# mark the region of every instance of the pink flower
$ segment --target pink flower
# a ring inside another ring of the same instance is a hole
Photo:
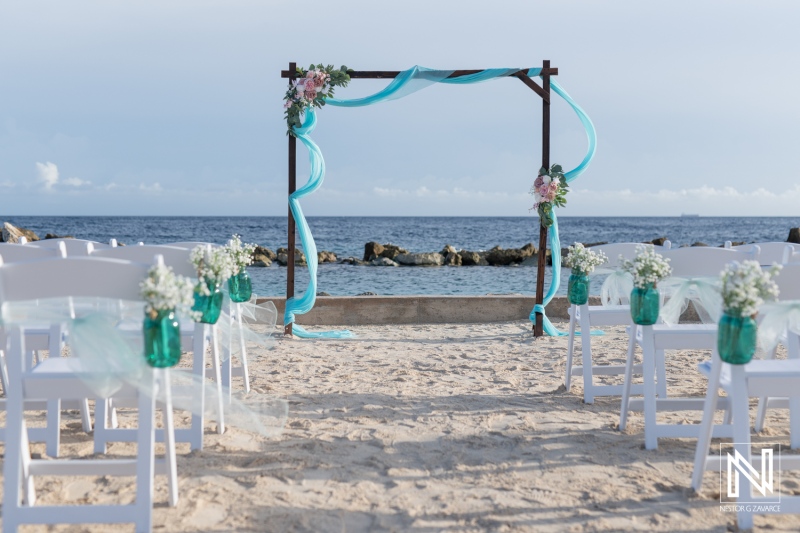
[[[306,78],[314,78],[315,74],[318,71],[312,70],[311,70],[307,72]]]
[[[536,177],[534,184],[534,187],[538,189],[540,187],[544,184],[543,178],[541,175]]]
[[[291,107],[291,103],[290,101],[286,101],[284,104],[284,109],[289,109],[287,108]]]
[[[309,100],[309,101],[313,101],[316,97],[316,91],[314,88],[310,88],[305,91],[305,98]]]

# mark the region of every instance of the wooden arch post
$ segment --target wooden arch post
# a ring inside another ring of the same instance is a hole
[[[544,60],[540,75],[542,79],[542,87],[528,76],[529,67],[510,73],[507,77],[516,77],[542,98],[543,105],[542,126],[542,166],[549,168],[550,136],[550,76],[558,75],[558,69],[550,67],[550,60]],[[295,269],[296,227],[295,221],[289,207],[288,218],[288,247],[286,300],[294,296]],[[547,228],[540,224],[536,298],[537,306],[543,303],[547,239]],[[288,194],[293,194],[296,190],[296,137],[288,135]],[[398,76],[402,71],[347,71],[351,79],[392,79]],[[290,84],[297,76],[296,63],[290,61],[289,69],[281,72],[281,77],[288,79]],[[482,69],[476,70],[455,70],[447,78],[453,78],[480,73]],[[536,323],[533,328],[535,337],[543,336],[541,313],[536,313]],[[284,326],[284,335],[292,335],[292,323]]]

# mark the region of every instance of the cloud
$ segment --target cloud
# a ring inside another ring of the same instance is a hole
[[[154,193],[159,193],[163,191],[163,189],[159,182],[156,182],[151,185],[147,185],[143,183],[140,183],[139,188],[140,191]]]
[[[43,183],[44,188],[49,191],[52,190],[53,186],[59,182],[59,172],[57,167],[54,163],[48,162],[44,163],[36,162],[36,168],[39,182]]]
[[[5,180],[0,182],[0,188],[11,188],[15,187],[15,183],[9,180]]]
[[[76,177],[72,177],[62,181],[64,184],[69,185],[75,187],[87,186],[91,184],[91,181],[85,180]]]

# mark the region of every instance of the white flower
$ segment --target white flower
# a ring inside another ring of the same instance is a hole
[[[636,246],[636,256],[632,261],[620,256],[620,265],[622,270],[630,273],[633,277],[634,285],[639,288],[644,288],[649,284],[654,284],[661,280],[665,279],[671,275],[671,268],[668,264],[669,260],[655,252],[654,246],[641,244]]]
[[[552,178],[548,175],[542,175],[544,184],[550,184],[552,180]]]
[[[141,293],[146,303],[146,312],[151,313],[162,311],[175,310],[180,313],[186,314],[194,318],[194,314],[191,310],[194,301],[193,292],[193,284],[190,279],[182,276],[175,275],[170,267],[160,264],[150,268],[147,278],[140,283]]]
[[[572,246],[568,247],[568,254],[565,262],[573,269],[587,275],[594,271],[595,267],[607,262],[608,258],[602,251],[596,252],[586,248],[580,243],[576,243]]]
[[[723,305],[725,312],[730,315],[743,316],[750,316],[758,312],[758,308],[766,301],[777,299],[779,291],[774,279],[782,267],[774,264],[767,272],[763,271],[757,261],[743,261],[742,263],[732,262],[721,272]]]
[[[193,249],[190,256],[192,263],[197,271],[199,280],[213,283],[222,284],[233,275],[235,268],[232,260],[230,256],[224,248],[212,248],[208,251],[206,246],[200,245]]]
[[[255,244],[242,244],[240,236],[236,234],[234,234],[228,244],[223,248],[230,257],[233,265],[233,273],[237,274],[244,268],[248,266],[252,263],[252,255],[255,250],[256,246]]]

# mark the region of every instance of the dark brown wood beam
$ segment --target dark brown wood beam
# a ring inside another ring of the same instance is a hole
[[[550,78],[549,74],[542,75],[543,90],[549,97],[542,99],[542,167],[550,169],[550,100],[549,96],[550,90]],[[536,304],[539,305],[543,304],[545,271],[548,228],[541,224],[540,218],[539,247],[537,265]],[[533,327],[534,337],[538,338],[543,336],[543,314],[538,312],[535,314],[536,322]],[[543,60],[543,72],[547,70],[550,66],[550,60]]]
[[[521,81],[535,92],[544,100],[549,103],[550,101],[550,94],[537,84],[537,83],[527,76],[521,73],[517,73],[515,76],[519,78]]]
[[[349,74],[352,79],[391,79],[397,77],[402,71],[349,71]],[[479,73],[484,70],[457,70],[447,77],[452,78]],[[522,69],[513,73],[508,76],[527,76],[528,69]],[[558,75],[558,68],[550,68],[545,71],[541,74]],[[297,75],[290,75],[290,71],[284,69],[281,73],[281,78],[292,78]]]
[[[294,296],[295,282],[295,256],[296,224],[290,207],[289,205],[287,222],[288,222],[287,242],[288,246],[287,277],[286,297],[287,301]],[[288,135],[288,193],[290,197],[296,190],[296,136]],[[284,335],[292,336],[293,332],[293,325],[290,323],[285,325],[284,330]],[[296,64],[290,63],[289,68],[295,75],[290,77],[290,81],[296,77]]]

